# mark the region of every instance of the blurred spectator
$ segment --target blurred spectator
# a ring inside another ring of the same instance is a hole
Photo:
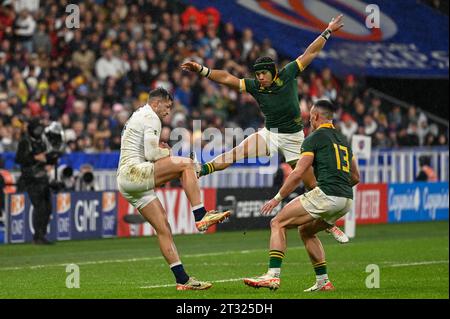
[[[4,39],[5,38],[12,38],[13,34],[13,28],[15,17],[15,13],[11,5],[11,0],[8,4],[8,1],[3,0],[3,2],[0,6],[0,41]]]
[[[409,132],[409,134],[407,129],[403,127],[398,134],[398,136],[397,141],[399,146],[417,146],[419,143],[418,137],[414,132],[414,128],[413,126]],[[417,127],[415,124],[415,128],[417,129]]]
[[[375,147],[384,148],[388,148],[393,147],[393,141],[389,139],[389,138],[383,130],[378,130],[375,134],[373,142],[373,146]]]
[[[354,104],[354,109],[353,116],[355,120],[360,127],[364,127],[364,121],[366,114],[366,109],[364,104],[360,98],[356,98],[354,101],[353,106]]]
[[[33,36],[33,44],[34,52],[42,53],[48,56],[51,52],[52,47],[51,40],[51,39],[47,31],[47,27],[45,21],[40,21],[38,24],[38,30]]]
[[[391,128],[395,129],[399,128],[402,124],[402,116],[400,106],[394,106],[391,112],[389,113],[388,118]]]
[[[88,48],[88,44],[84,41],[80,44],[80,49],[75,51],[72,56],[73,63],[79,67],[82,72],[83,76],[87,79],[91,79],[93,74],[93,70],[95,65],[95,55],[93,51]],[[101,69],[105,66],[101,65],[98,67]],[[101,70],[98,72],[102,72],[105,70]]]
[[[349,114],[345,113],[344,115],[343,113],[341,120],[342,122],[340,126],[341,133],[346,137],[348,142],[351,143],[352,138],[355,133],[356,133],[358,129],[358,125],[357,124]]]
[[[68,141],[67,152],[81,151],[90,152],[116,150],[120,147],[120,134],[130,112],[145,104],[148,90],[158,86],[164,87],[176,97],[174,115],[164,121],[164,136],[168,138],[175,127],[181,125],[192,131],[192,119],[203,119],[202,128],[216,127],[222,132],[225,127],[260,128],[264,121],[259,108],[250,95],[238,93],[226,87],[213,85],[201,77],[185,74],[177,67],[186,60],[191,59],[213,68],[224,69],[240,78],[254,76],[251,67],[256,57],[268,55],[280,61],[279,68],[291,61],[290,57],[278,56],[269,39],[258,42],[249,28],[239,33],[231,22],[221,24],[220,14],[213,6],[201,10],[177,0],[134,1],[117,0],[80,2],[81,23],[80,28],[69,30],[65,28],[64,1],[17,0],[3,1],[0,7],[0,152],[16,151],[21,132],[20,125],[31,117],[41,117],[45,122],[59,121],[63,126]],[[305,134],[309,129],[309,107],[312,101],[319,98],[331,99],[339,108],[336,119],[342,118],[340,128],[349,140],[356,133],[372,135],[374,145],[382,147],[410,145],[448,145],[448,133],[429,119],[415,106],[405,109],[378,98],[368,91],[362,79],[349,75],[342,79],[337,78],[328,67],[318,71],[311,66],[298,77],[298,83],[301,114],[305,124]],[[188,134],[198,139],[198,132]]]
[[[118,58],[114,56],[112,49],[108,48],[104,52],[101,58],[96,61],[95,67],[97,76],[102,83],[106,78],[111,77],[115,77],[120,78],[125,72],[125,68],[123,62]]]
[[[266,38],[263,41],[263,42],[260,55],[263,56],[267,56],[271,57],[274,61],[278,61],[278,55],[276,51],[272,46],[270,39]]]
[[[182,76],[180,86],[175,90],[174,95],[174,99],[178,100],[183,106],[187,108],[187,110],[191,111],[193,107],[193,95],[191,87],[191,83],[189,77],[187,76]]]
[[[442,133],[441,133],[438,138],[438,140],[437,145],[440,146],[448,146],[448,139],[446,135]]]
[[[19,41],[22,45],[29,53],[33,52],[33,35],[35,31],[36,27],[36,21],[27,9],[22,9],[18,17],[15,22],[14,27],[14,33],[16,37],[17,41]]]
[[[438,180],[437,176],[434,170],[431,166],[431,159],[429,156],[422,155],[419,159],[420,171],[415,180],[417,181],[430,182],[437,182]]]
[[[377,130],[378,126],[376,122],[371,115],[366,115],[364,118],[364,134],[368,136],[373,136]]]
[[[253,37],[253,33],[251,29],[247,28],[245,28],[243,32],[241,43],[242,47],[242,59],[245,60],[247,56],[253,47],[254,45]]]

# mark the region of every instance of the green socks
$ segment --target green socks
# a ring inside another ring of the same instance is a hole
[[[203,164],[201,168],[200,175],[200,176],[204,176],[213,173],[215,170],[214,166],[212,162],[208,162],[208,163]]]

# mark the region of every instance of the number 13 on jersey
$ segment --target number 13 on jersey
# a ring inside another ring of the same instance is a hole
[[[350,170],[350,166],[348,148],[345,146],[334,143],[333,144],[335,151],[337,165],[337,169],[348,173]],[[343,161],[344,165],[341,164]]]

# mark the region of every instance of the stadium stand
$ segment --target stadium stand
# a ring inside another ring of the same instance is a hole
[[[25,7],[17,0],[15,6],[5,0],[0,11],[0,152],[15,152],[26,120],[32,117],[42,117],[45,122],[60,121],[63,125],[68,143],[67,152],[105,152],[118,150],[120,146],[120,133],[131,112],[146,101],[146,92],[159,85],[171,91],[175,98],[175,113],[164,121],[162,138],[168,143],[172,128],[183,126],[192,130],[192,119],[202,119],[204,127],[216,127],[223,131],[225,127],[262,127],[263,121],[255,101],[246,94],[240,95],[197,76],[182,73],[178,66],[186,59],[193,59],[214,68],[224,68],[238,76],[251,76],[251,64],[259,55],[273,55],[282,66],[287,60],[277,54],[268,39],[260,43],[253,39],[252,31],[248,29],[241,33],[235,31],[233,24],[221,22],[220,13],[212,7],[201,11],[178,1],[152,0],[138,8],[139,1],[130,1],[131,5],[126,5],[124,0],[110,1],[90,1],[78,4],[83,17],[80,28],[62,31],[67,15],[63,2],[50,0],[37,7]],[[300,77],[298,85],[301,98],[300,108],[307,124],[310,102],[324,97],[333,100],[339,105],[338,115],[342,122],[341,129],[349,139],[356,133],[372,136],[374,146],[383,147],[448,145],[448,134],[445,128],[434,122],[415,105],[405,109],[373,94],[364,83],[364,79],[351,75],[343,79],[336,78],[328,68],[318,71],[311,68]]]

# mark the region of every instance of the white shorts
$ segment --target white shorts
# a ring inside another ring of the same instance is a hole
[[[269,150],[269,156],[272,156],[276,153],[280,152],[285,158],[286,162],[296,161],[300,158],[301,146],[303,142],[304,138],[304,132],[300,131],[296,133],[275,133],[270,131],[266,127],[258,131],[258,133],[265,140]]]
[[[350,211],[352,204],[353,200],[348,198],[343,197],[329,196],[324,193],[319,187],[315,187],[314,189],[300,196],[299,197],[302,205],[309,214],[316,219],[320,218],[332,226],[340,218]]]
[[[154,191],[155,184],[154,179],[154,163],[148,162],[142,162],[144,163],[135,164],[122,169],[118,172],[117,181],[118,189],[127,201],[139,210],[143,208],[157,197]]]

